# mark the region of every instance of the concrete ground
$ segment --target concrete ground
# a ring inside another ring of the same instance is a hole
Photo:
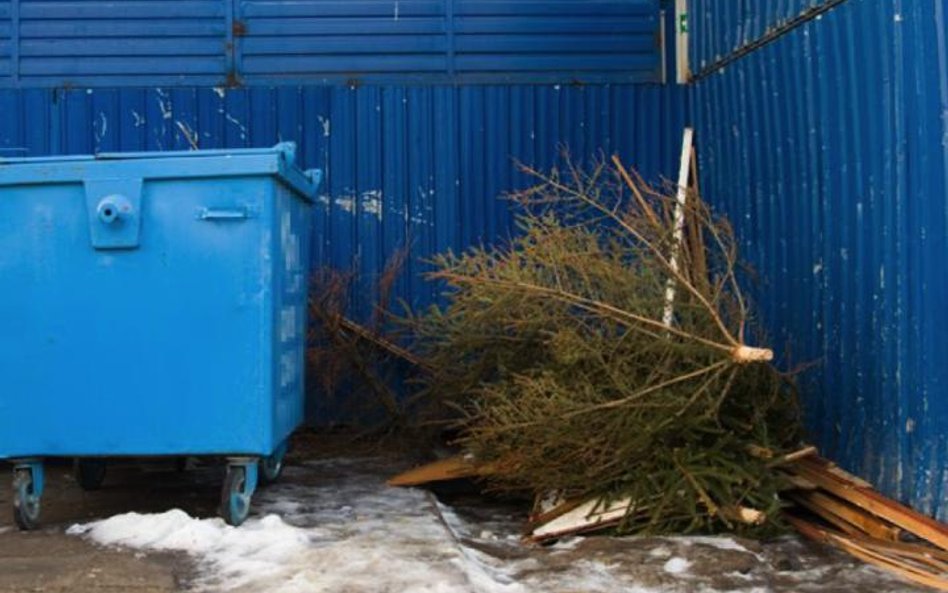
[[[194,477],[180,474],[170,467],[145,471],[133,466],[111,468],[106,482],[101,491],[86,493],[76,483],[67,464],[47,467],[47,485],[42,504],[42,528],[34,532],[19,532],[13,522],[11,476],[8,466],[3,468],[4,483],[0,484],[0,593],[48,592],[91,593],[111,592],[164,593],[183,590],[191,570],[191,562],[186,555],[158,553],[148,555],[98,546],[77,537],[66,535],[64,530],[75,523],[131,511],[150,512],[165,510],[171,505],[199,514],[212,513],[216,488],[195,489]]]
[[[560,593],[596,591],[711,591],[881,593],[920,590],[867,568],[847,556],[791,538],[768,544],[741,540],[737,548],[664,538],[588,538],[550,549],[522,547],[517,541],[521,510],[455,492],[441,492],[441,504],[457,516],[460,523],[447,528],[461,551],[459,558],[477,556],[479,565],[512,581],[468,588],[472,591],[521,590]],[[64,533],[72,525],[128,512],[159,513],[176,507],[195,517],[214,517],[222,475],[220,465],[202,465],[180,473],[170,461],[162,466],[128,463],[111,467],[102,490],[86,493],[76,483],[67,464],[50,466],[43,510],[43,529],[23,534],[13,525],[9,481],[0,485],[0,593],[55,592],[86,593],[118,592],[155,593],[186,591],[196,584],[204,590],[217,590],[206,577],[207,564],[181,553],[138,551],[96,545],[86,538]],[[343,497],[354,515],[377,516],[373,529],[381,547],[403,547],[398,540],[410,515],[400,516],[398,505],[360,508],[357,500],[379,500],[387,495],[383,479],[410,463],[403,458],[354,457],[352,447],[342,446],[348,460],[337,464],[324,458],[334,447],[322,448],[322,462],[306,462],[298,454],[280,486],[261,494],[258,506],[269,512],[283,508],[309,508],[286,519],[300,528],[317,530],[322,538],[349,537],[353,524],[342,518],[337,532],[330,526]],[[378,577],[363,574],[362,585],[347,582],[346,572],[336,576],[347,584],[306,590],[401,592],[385,584],[385,566]],[[288,583],[313,570],[325,553],[316,550],[314,555],[302,557],[283,575]],[[395,496],[401,506],[417,505],[413,513],[426,513],[425,495]],[[669,559],[687,558],[687,575],[669,573]],[[601,580],[591,579],[582,565],[609,572]],[[335,566],[316,569],[318,582],[325,584]],[[240,587],[240,591],[284,591],[275,580],[272,588]],[[441,568],[457,565],[457,558]]]

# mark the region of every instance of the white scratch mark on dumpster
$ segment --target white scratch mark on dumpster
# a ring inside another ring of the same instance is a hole
[[[133,124],[135,128],[142,127],[145,123],[145,118],[140,115],[137,111],[131,109],[131,113],[133,117]]]
[[[283,353],[280,358],[281,366],[281,388],[284,388],[295,383],[299,374],[296,352],[294,350],[290,350]]]
[[[399,16],[400,6],[399,0],[395,0],[394,5],[394,20],[397,21],[399,20]]]
[[[225,98],[226,93],[226,89],[223,87],[213,87],[213,91],[222,99]]]
[[[284,267],[286,272],[298,271],[301,267],[301,253],[299,236],[293,230],[291,215],[288,211],[284,211],[281,220],[281,246],[284,256]]]
[[[382,191],[377,189],[363,192],[361,196],[361,202],[363,211],[368,214],[374,215],[381,221],[383,217],[382,198],[383,196]]]
[[[296,320],[296,308],[293,306],[284,306],[280,312],[280,338],[281,342],[287,342],[295,339],[296,335],[296,329],[297,325]]]

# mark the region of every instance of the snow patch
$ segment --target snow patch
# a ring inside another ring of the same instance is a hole
[[[665,562],[663,569],[668,573],[678,575],[686,573],[691,566],[691,562],[681,557],[673,557]]]
[[[679,537],[667,538],[685,545],[700,544],[710,546],[718,549],[725,550],[739,551],[750,554],[755,554],[732,538],[725,536],[683,536]]]
[[[288,525],[278,516],[274,515],[251,519],[239,528],[229,526],[221,519],[197,519],[178,509],[159,514],[128,513],[83,525],[74,525],[67,530],[68,534],[85,536],[103,545],[118,545],[145,550],[183,552],[199,557],[205,567],[219,576],[220,585],[228,589],[233,589],[261,579],[276,579],[284,573],[286,564],[307,551],[316,533]]]
[[[660,546],[649,551],[649,555],[656,558],[668,558],[672,554],[668,547]]]
[[[171,551],[187,553],[196,560],[199,577],[193,585],[197,591],[231,591],[297,593],[380,590],[408,593],[527,593],[527,589],[508,573],[503,561],[461,544],[457,535],[445,527],[435,511],[436,504],[421,491],[386,488],[378,478],[366,479],[356,475],[341,483],[307,486],[295,484],[278,485],[258,493],[257,507],[265,516],[253,516],[238,529],[227,525],[220,519],[197,519],[178,509],[159,514],[130,513],[70,528],[67,533],[83,536],[104,545],[119,545],[143,551]],[[461,527],[461,520],[444,506],[445,520]],[[276,511],[286,513],[284,518],[269,513]]]

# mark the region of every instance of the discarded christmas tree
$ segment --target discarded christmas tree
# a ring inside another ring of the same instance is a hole
[[[655,188],[629,172],[617,161],[584,172],[575,168],[543,174],[527,169],[537,180],[537,186],[510,196],[519,216],[520,233],[505,244],[439,257],[431,277],[448,285],[447,303],[417,320],[419,348],[432,371],[425,379],[425,393],[455,411],[460,445],[481,463],[490,464],[489,486],[499,490],[530,491],[540,497],[554,492],[563,499],[598,497],[604,502],[627,499],[619,529],[625,532],[657,533],[728,530],[746,532],[773,527],[782,479],[771,469],[772,459],[796,446],[799,426],[795,396],[790,382],[770,365],[771,351],[749,345],[751,316],[739,282],[737,246],[727,220],[715,216],[693,191],[683,201],[673,188]],[[760,511],[749,521],[742,511]]]

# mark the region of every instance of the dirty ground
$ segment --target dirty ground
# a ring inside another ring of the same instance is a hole
[[[254,516],[237,531],[213,517],[221,476],[217,466],[201,466],[182,474],[172,464],[145,466],[132,463],[111,468],[102,490],[86,494],[74,483],[67,466],[52,467],[43,509],[44,529],[35,533],[16,532],[7,509],[0,516],[0,592],[107,592],[236,591],[248,593],[345,592],[527,593],[616,592],[650,593],[727,592],[756,593],[804,592],[873,593],[922,591],[836,552],[789,537],[766,543],[726,538],[582,538],[565,540],[549,547],[525,547],[519,543],[520,510],[461,492],[441,492],[439,498],[423,490],[386,488],[384,479],[411,464],[403,458],[336,446],[322,448],[333,455],[296,456],[280,483],[257,493]],[[9,486],[0,489],[0,506],[10,508]]]

